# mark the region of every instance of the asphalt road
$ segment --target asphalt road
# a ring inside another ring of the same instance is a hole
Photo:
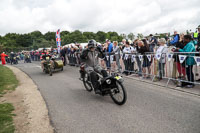
[[[125,86],[127,90],[128,98],[126,105],[120,106],[114,104],[110,97],[102,97],[86,91],[82,83],[79,79],[79,75],[78,68],[66,66],[63,72],[55,72],[52,77],[43,73],[38,63],[25,64],[21,63],[16,66],[28,74],[34,81],[37,85],[48,106],[50,118],[54,127],[58,133],[200,133],[200,97],[185,93],[136,81],[129,79],[125,79]]]

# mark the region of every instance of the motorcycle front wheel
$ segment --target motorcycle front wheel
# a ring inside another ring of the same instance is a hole
[[[117,81],[116,82],[117,87],[113,89],[111,89],[110,94],[110,95],[112,99],[116,104],[121,105],[125,104],[127,100],[127,93],[125,88],[121,82]]]
[[[51,67],[47,68],[49,69],[49,75],[52,76],[52,71]]]
[[[85,87],[87,91],[91,92],[93,90],[92,87],[91,83],[89,83],[88,78],[88,74],[84,74],[83,78],[83,82],[84,86]]]

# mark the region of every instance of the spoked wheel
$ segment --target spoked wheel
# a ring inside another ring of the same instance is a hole
[[[52,70],[50,66],[49,69],[49,75],[52,76]]]
[[[88,74],[84,74],[83,79],[83,83],[87,91],[91,92],[93,90],[92,87],[91,83],[88,82]]]
[[[125,104],[125,103],[127,99],[127,95],[126,90],[122,83],[118,81],[116,81],[117,88],[111,89],[110,95],[112,99],[116,104],[121,105]]]

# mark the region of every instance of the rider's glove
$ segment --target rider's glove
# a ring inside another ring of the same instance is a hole
[[[101,52],[101,48],[98,46],[97,45],[96,50],[99,52]]]
[[[85,49],[82,53],[80,57],[83,59],[86,59],[89,51],[89,49]]]

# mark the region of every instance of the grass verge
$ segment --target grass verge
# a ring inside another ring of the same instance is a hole
[[[13,116],[12,112],[14,109],[13,105],[9,103],[0,103],[0,133],[14,133],[15,129],[13,122]],[[13,90],[17,87],[18,83],[18,79],[17,81],[16,77],[12,71],[8,68],[4,66],[0,65],[0,98],[8,91]]]
[[[9,103],[3,103],[5,104],[0,104],[0,133],[14,133],[15,128],[13,124],[13,120],[12,116],[15,114],[12,114],[12,112],[14,109],[13,105]]]
[[[17,87],[18,83],[18,79],[17,81],[16,77],[12,71],[8,68],[4,66],[0,65],[0,97],[3,96],[4,93],[5,95],[6,91],[13,90]]]

